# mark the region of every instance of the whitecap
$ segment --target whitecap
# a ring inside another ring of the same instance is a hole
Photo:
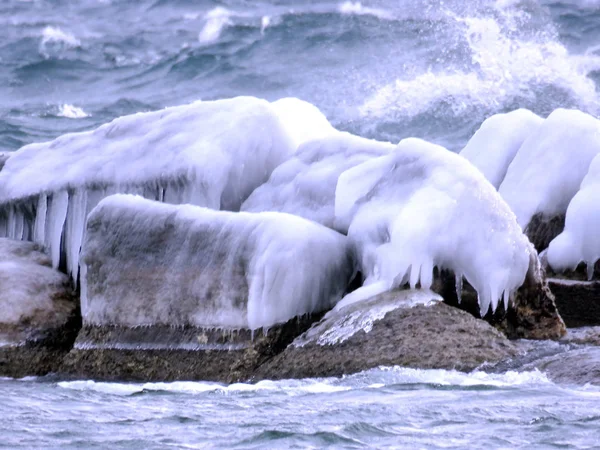
[[[223,30],[232,23],[230,19],[232,12],[222,7],[216,7],[206,13],[204,17],[205,21],[204,27],[200,32],[198,38],[201,43],[206,44],[212,43],[218,40]]]
[[[439,70],[429,69],[409,79],[398,79],[377,89],[359,108],[361,115],[380,117],[392,114],[410,117],[428,111],[435,103],[446,102],[451,105],[454,113],[458,115],[475,106],[479,106],[494,109],[516,97],[531,97],[534,86],[555,86],[570,93],[583,109],[592,110],[600,109],[600,100],[593,80],[588,77],[588,73],[600,69],[600,56],[593,54],[573,55],[550,33],[541,33],[533,37],[525,38],[517,31],[524,12],[510,7],[505,0],[497,6],[498,17],[459,17],[447,12],[448,16],[462,32],[471,51],[471,69]]]
[[[89,117],[89,115],[83,109],[73,105],[69,104],[63,104],[59,106],[59,110],[57,114],[58,117],[61,117],[73,119],[79,119]]]
[[[41,45],[44,46],[50,43],[59,43],[72,48],[81,46],[80,40],[76,38],[73,34],[64,31],[60,28],[51,26],[46,26],[42,32],[42,38]]]
[[[338,12],[345,15],[368,15],[376,17],[383,20],[393,20],[393,15],[389,12],[383,9],[377,8],[367,7],[363,6],[361,2],[355,1],[346,1],[339,4],[338,7]]]

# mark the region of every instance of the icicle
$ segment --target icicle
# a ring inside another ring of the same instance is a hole
[[[8,216],[7,237],[8,237],[12,239],[15,239],[16,233],[16,217],[15,207],[11,205],[8,209]]]
[[[595,262],[588,261],[586,264],[587,266],[587,277],[588,281],[591,281],[593,277],[595,269]]]
[[[87,193],[82,190],[76,190],[69,199],[69,204],[66,239],[67,271],[76,284],[79,270],[79,257],[84,231],[86,225],[87,209]]]
[[[57,269],[60,263],[61,249],[61,240],[64,226],[67,214],[69,197],[67,191],[61,191],[54,194],[52,198],[51,210],[49,216],[48,239],[53,268]]]
[[[487,286],[483,293],[478,293],[478,297],[480,308],[480,313],[482,318],[488,313],[491,301],[491,293],[490,288],[491,287]]]
[[[463,277],[462,273],[456,273],[455,278],[455,287],[457,296],[458,304],[461,304],[462,299],[463,283]]]
[[[506,289],[503,294],[503,301],[505,312],[507,312],[508,311],[510,296],[509,290],[507,289]]]
[[[411,289],[415,289],[420,277],[420,265],[414,264],[409,267],[410,275],[410,285]]]
[[[24,219],[23,214],[20,210],[15,207],[15,214],[14,212],[15,220],[15,230],[14,239],[19,240],[23,240],[24,228]]]
[[[34,235],[33,239],[36,243],[44,245],[45,241],[45,232],[47,217],[47,198],[46,194],[42,193],[38,198],[34,228]]]

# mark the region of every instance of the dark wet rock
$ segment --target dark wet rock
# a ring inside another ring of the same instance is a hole
[[[565,222],[565,214],[561,214],[551,217],[547,217],[540,213],[534,215],[529,223],[525,228],[524,232],[535,247],[539,253],[547,248],[552,240],[564,230]]]
[[[206,380],[224,382],[236,382],[248,379],[259,366],[280,352],[300,334],[321,316],[304,316],[266,330],[251,331],[243,330],[233,332],[207,328],[153,326],[132,328],[112,326],[103,327],[85,326],[80,332],[74,347],[65,359],[61,371],[66,375],[77,378],[92,378],[102,380],[157,381],[192,380]]]
[[[514,295],[507,311],[501,306],[494,313],[490,311],[485,315],[484,319],[506,334],[511,339],[559,339],[566,334],[566,328],[545,275],[542,265],[536,253],[532,251],[528,272],[523,284]],[[449,304],[469,312],[476,317],[481,317],[476,291],[464,280],[460,303],[457,298],[454,274],[447,272],[443,272],[436,278],[433,288]]]
[[[27,375],[43,375],[57,370],[62,357],[70,350],[80,327],[80,319],[77,298],[66,276],[52,269],[49,259],[36,244],[5,239],[0,239],[0,374],[5,376],[20,377]]]
[[[2,170],[7,160],[9,159],[10,155],[9,153],[4,153],[0,152],[0,171]]]
[[[366,301],[353,304],[327,313],[322,320],[297,339],[280,354],[256,370],[254,379],[270,379],[338,376],[381,366],[397,365],[418,368],[436,368],[469,371],[485,363],[493,363],[515,355],[516,347],[502,334],[484,321],[477,319],[470,314],[442,303],[440,297],[429,291],[395,291],[378,295]]]
[[[588,281],[570,280],[562,278],[552,278],[548,280],[550,288],[556,299],[556,304],[564,320],[568,327],[578,327],[600,325],[600,281]]]

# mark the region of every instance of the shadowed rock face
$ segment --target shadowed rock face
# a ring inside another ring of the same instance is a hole
[[[566,327],[555,302],[555,298],[549,287],[540,261],[536,253],[532,252],[530,258],[530,265],[524,282],[514,295],[508,311],[498,308],[495,313],[488,312],[483,318],[506,334],[511,339],[559,339],[566,334]],[[463,282],[463,288],[459,304],[456,293],[454,274],[447,272],[442,272],[434,284],[433,289],[441,295],[448,304],[469,312],[475,316],[480,317],[476,291],[467,282]]]
[[[538,252],[541,252],[547,248],[552,240],[564,230],[565,224],[565,214],[563,214],[551,217],[546,217],[539,213],[534,215],[524,231],[527,236]]]
[[[5,239],[0,239],[0,375],[18,377],[29,375],[43,375],[57,370],[61,359],[70,350],[80,325],[80,318],[76,297],[66,276],[52,269],[49,259],[36,244]]]
[[[360,302],[329,313],[306,333],[298,338],[279,355],[258,369],[254,376],[255,380],[266,378],[272,379],[335,376],[352,373],[383,365],[396,365],[420,368],[454,369],[468,371],[486,363],[494,363],[514,355],[517,351],[510,341],[486,322],[475,318],[470,314],[439,302],[440,297],[432,293],[426,294],[416,291],[394,291],[376,296],[364,302]],[[429,304],[414,304],[410,297],[416,295]]]

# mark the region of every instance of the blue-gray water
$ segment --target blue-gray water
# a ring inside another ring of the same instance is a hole
[[[135,384],[104,383],[89,381],[59,382],[29,380],[19,381],[12,380],[0,381],[0,448],[108,448],[149,449],[180,448],[432,448],[460,449],[471,448],[597,448],[600,444],[600,388],[589,386],[555,385],[538,371],[494,375],[392,368],[374,370],[340,379],[305,380],[226,385],[186,382]]]
[[[600,109],[600,0],[531,1],[377,0],[359,2],[263,0],[256,1],[128,0],[3,0],[0,4],[0,151],[13,151],[28,143],[47,140],[65,133],[93,128],[118,116],[197,100],[249,95],[275,99],[288,95],[315,103],[337,127],[362,135],[395,142],[406,136],[422,137],[458,151],[486,116],[524,106],[544,116],[556,107],[574,107],[597,115]],[[488,375],[396,369],[371,371],[337,380],[297,381],[226,386],[204,383],[184,383],[136,385],[47,380],[0,380],[0,448],[284,448],[288,447],[513,448],[600,448],[600,389],[589,385],[554,384],[542,373]]]

